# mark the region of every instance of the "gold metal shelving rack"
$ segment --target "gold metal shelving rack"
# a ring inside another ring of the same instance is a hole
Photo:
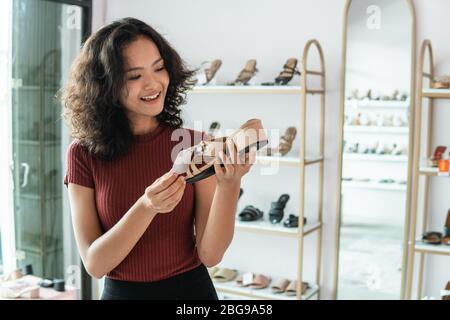
[[[430,84],[434,77],[434,65],[432,45],[430,40],[424,40],[421,46],[420,50],[418,74],[418,97],[415,109],[414,150],[413,181],[412,180],[411,227],[408,248],[408,276],[406,286],[406,298],[411,300],[414,275],[415,259],[415,252],[419,255],[417,298],[422,297],[423,291],[423,276],[425,255],[429,254],[450,255],[450,246],[442,245],[434,245],[428,244],[416,239],[418,208],[418,200],[421,196],[423,200],[422,222],[421,229],[422,233],[426,231],[429,217],[429,206],[430,178],[439,176],[437,168],[428,167],[421,165],[422,113],[422,105],[425,98],[428,100],[426,139],[425,155],[430,156],[432,140],[431,137],[433,105],[434,99],[450,99],[450,90],[446,89],[429,89],[423,87],[424,78],[428,79]],[[429,56],[429,72],[424,72],[425,59],[427,52]],[[420,177],[424,177],[424,186],[423,193],[419,194]]]
[[[320,296],[321,253],[322,243],[323,193],[324,177],[324,141],[325,119],[325,107],[326,77],[323,50],[318,40],[312,39],[307,42],[303,51],[301,67],[301,81],[300,86],[238,86],[234,87],[226,86],[195,87],[193,93],[205,94],[298,94],[301,98],[301,107],[299,128],[300,144],[300,151],[299,158],[275,157],[258,157],[257,162],[277,161],[281,166],[300,167],[300,177],[299,181],[300,193],[299,227],[294,230],[272,225],[266,221],[261,221],[253,223],[245,223],[236,222],[236,229],[266,235],[274,235],[284,237],[296,237],[298,241],[297,296],[291,297],[271,293],[270,288],[259,290],[252,290],[235,286],[234,283],[215,283],[216,289],[220,292],[237,296],[258,299],[309,299],[317,295],[318,300]],[[305,139],[306,131],[307,99],[309,95],[320,95],[320,133],[319,156],[306,157],[306,143]],[[304,226],[303,222],[305,207],[305,168],[311,165],[319,165],[319,204],[317,221],[310,221]],[[303,267],[304,237],[317,232],[317,239],[316,282],[310,286],[302,296],[301,292],[301,284],[303,280]],[[307,68],[311,47],[315,47],[319,56],[320,64],[320,70],[311,70]],[[320,88],[308,88],[308,79],[311,75],[320,77]]]

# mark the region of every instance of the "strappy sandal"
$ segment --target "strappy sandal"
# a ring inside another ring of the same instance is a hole
[[[288,218],[283,223],[284,227],[290,228],[294,228],[298,227],[298,222],[299,218],[297,215],[291,214],[290,214]],[[303,219],[304,226],[305,225],[307,220],[305,216]]]
[[[246,221],[246,222],[259,220],[260,219],[263,217],[263,211],[259,210],[260,209],[253,207],[255,206],[248,205],[250,206],[247,206],[240,212],[238,216],[240,221]]]
[[[255,76],[255,74],[259,71],[256,67],[257,62],[255,59],[251,59],[249,60],[248,60],[244,68],[239,74],[235,81],[228,83],[228,85],[247,85],[251,78]]]
[[[186,177],[186,183],[194,183],[215,174],[214,165],[220,151],[226,154],[228,154],[226,145],[228,141],[232,141],[236,147],[238,157],[241,158],[253,148],[259,149],[267,145],[268,141],[260,119],[251,119],[246,122],[236,131],[228,137],[213,138],[201,141],[200,143],[179,153],[173,165],[172,170],[177,173]]]
[[[272,224],[274,224],[279,223],[282,219],[284,215],[284,209],[290,197],[288,194],[283,194],[279,197],[278,201],[274,202],[271,203],[271,208],[269,212],[269,219]]]
[[[189,82],[189,84],[194,85],[206,85],[210,83],[215,76],[222,64],[222,61],[220,59],[216,59],[211,62],[207,61],[202,63],[200,69],[199,67],[197,78],[196,78]],[[208,64],[209,64],[207,68],[204,66]]]
[[[244,275],[240,275],[237,279],[236,281],[236,285],[240,287],[248,287],[252,289],[262,289],[267,288],[271,281],[271,277],[263,275],[264,274],[253,274],[253,279],[251,283],[243,284],[243,279]]]
[[[295,280],[291,282],[286,289],[285,294],[288,296],[293,296],[297,295],[297,280]],[[304,294],[308,288],[310,288],[309,284],[306,282],[302,282],[302,286],[301,290],[302,290],[301,294]]]
[[[284,293],[286,290],[290,282],[288,279],[282,278],[275,282],[271,287],[272,292],[278,294]]]
[[[214,274],[217,273],[220,269],[219,267],[215,266],[216,267],[208,268],[208,272],[211,278],[213,278]]]
[[[249,286],[249,288],[254,289],[262,289],[267,288],[271,281],[271,277],[270,276],[266,276],[262,274],[256,274],[253,279],[253,281]]]
[[[298,60],[295,58],[289,58],[284,65],[282,70],[279,75],[275,78],[275,82],[273,83],[267,82],[260,84],[263,85],[287,85],[292,79],[294,75],[299,75],[301,74],[297,67]]]
[[[234,269],[224,268],[223,268],[214,273],[213,277],[212,275],[212,280],[216,282],[228,282],[234,280],[238,274],[238,271]]]
[[[295,138],[297,133],[297,129],[294,127],[288,127],[286,130],[285,135],[281,136],[278,148],[268,148],[267,151],[267,155],[271,156],[278,153],[284,156],[291,150],[293,142]]]
[[[432,232],[425,232],[422,237],[422,240],[424,243],[437,245],[441,244],[442,240],[442,233],[438,232],[430,231]]]

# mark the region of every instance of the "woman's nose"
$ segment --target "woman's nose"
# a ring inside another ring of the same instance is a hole
[[[145,76],[144,89],[153,89],[156,85],[156,80],[154,76],[152,75],[147,75]]]

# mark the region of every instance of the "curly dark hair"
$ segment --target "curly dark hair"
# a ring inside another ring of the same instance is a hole
[[[127,153],[133,139],[130,123],[120,102],[120,94],[125,83],[123,51],[124,47],[142,36],[149,38],[158,48],[169,75],[170,82],[168,87],[163,110],[156,118],[159,123],[171,127],[177,128],[182,126],[183,122],[180,116],[180,106],[186,102],[186,92],[191,86],[188,80],[192,77],[194,70],[188,70],[179,55],[161,35],[146,23],[134,18],[125,18],[107,25],[91,35],[84,44],[79,55],[72,65],[68,84],[62,91],[61,97],[64,107],[63,115],[71,130],[72,137],[79,139],[81,145],[87,149],[90,154],[105,160],[112,160]]]

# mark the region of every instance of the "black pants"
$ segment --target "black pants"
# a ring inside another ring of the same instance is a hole
[[[134,282],[117,280],[106,278],[103,293],[101,299],[104,300],[218,300],[218,297],[206,267],[203,264],[198,267],[187,272],[160,281],[152,282]]]

